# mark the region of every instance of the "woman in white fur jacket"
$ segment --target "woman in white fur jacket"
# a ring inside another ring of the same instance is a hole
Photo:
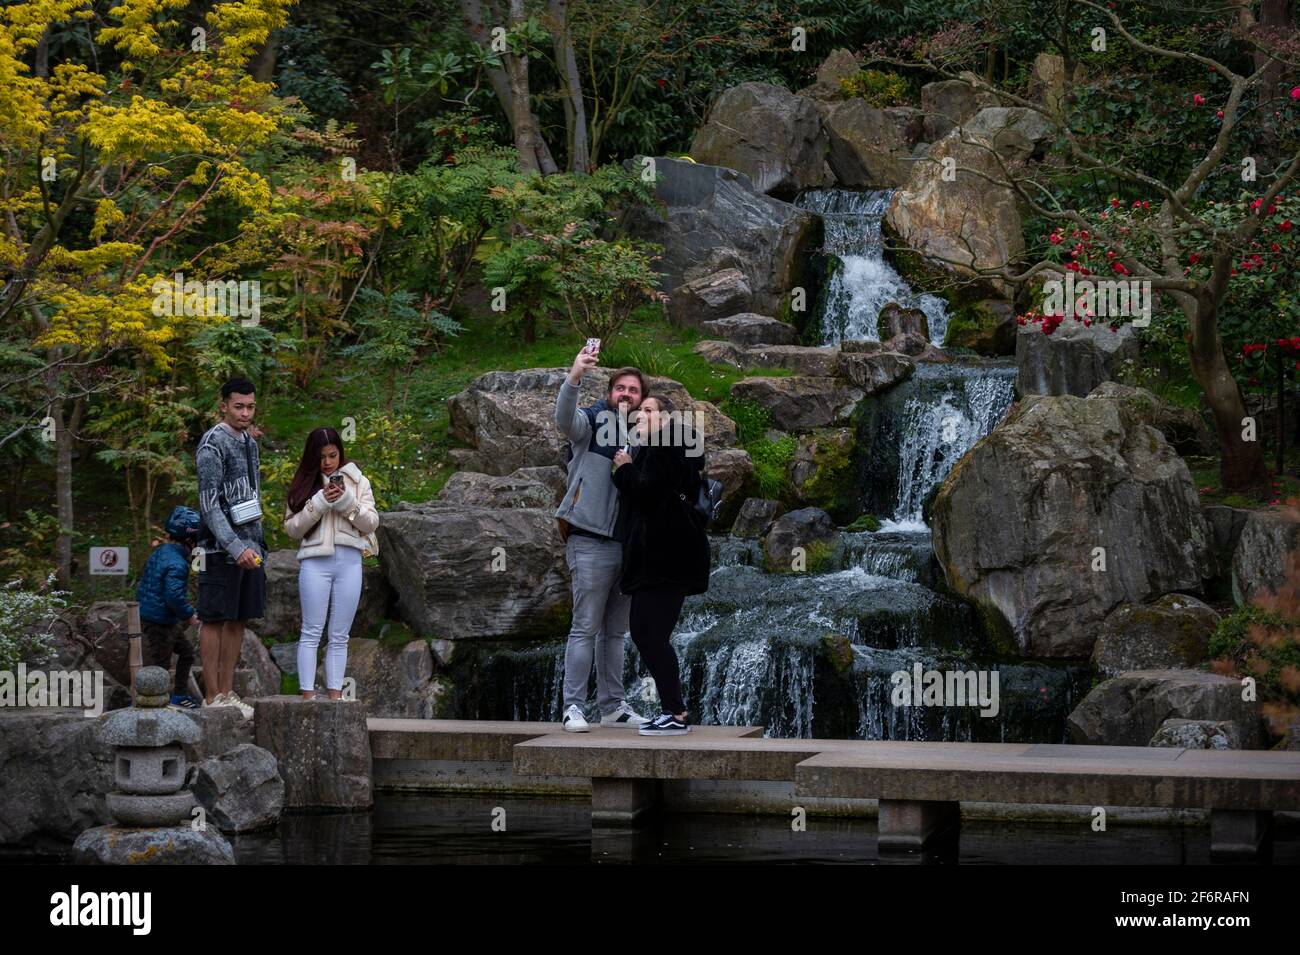
[[[326,688],[330,699],[341,699],[347,655],[347,643],[362,589],[362,558],[380,521],[369,482],[354,462],[347,461],[342,440],[333,428],[323,427],[310,432],[298,469],[289,488],[284,526],[288,536],[301,542],[297,556],[300,563],[299,587],[302,621],[297,660],[300,690],[305,699],[316,698],[315,681],[317,652],[328,614],[329,630],[325,664]]]

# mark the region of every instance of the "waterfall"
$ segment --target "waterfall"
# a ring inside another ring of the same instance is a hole
[[[915,293],[885,258],[881,224],[893,191],[854,192],[836,189],[806,191],[796,201],[795,205],[821,215],[824,222],[824,252],[833,257],[834,264],[822,297],[822,324],[824,344],[835,344],[844,339],[879,339],[877,320],[880,310],[891,301],[909,308],[918,308],[926,314],[933,343],[942,344],[948,321],[944,299],[930,294]]]

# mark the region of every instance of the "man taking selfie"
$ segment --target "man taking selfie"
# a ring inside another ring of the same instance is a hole
[[[571,576],[573,615],[565,653],[563,723],[566,732],[587,732],[590,728],[583,711],[593,659],[596,667],[597,695],[601,724],[637,728],[645,720],[627,704],[623,685],[624,637],[629,628],[630,597],[620,594],[619,581],[622,563],[622,545],[616,538],[618,495],[612,480],[612,462],[625,429],[609,425],[624,421],[639,405],[646,391],[643,374],[636,368],[623,368],[613,371],[605,398],[582,410],[577,407],[583,376],[598,363],[599,340],[593,338],[578,354],[558,393],[555,423],[568,440],[571,452],[566,493],[556,513],[566,545],[566,560]]]
[[[246,621],[263,616],[265,608],[265,573],[263,562],[266,551],[262,530],[258,447],[250,432],[255,411],[254,385],[245,378],[233,378],[222,385],[220,409],[223,419],[202,436],[196,454],[202,528],[199,544],[203,551],[199,574],[197,615],[201,622],[200,651],[206,704],[236,706],[247,719],[254,711],[234,693],[233,683]]]

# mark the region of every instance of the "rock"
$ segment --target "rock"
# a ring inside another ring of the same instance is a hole
[[[814,84],[798,91],[797,95],[811,98],[818,101],[831,102],[845,99],[845,94],[841,80],[852,78],[860,72],[861,67],[855,56],[847,49],[836,49],[831,52],[818,68]]]
[[[1243,701],[1240,681],[1229,677],[1192,670],[1144,670],[1125,673],[1107,680],[1096,686],[1070,715],[1067,720],[1072,742],[1077,744],[1146,746],[1165,721],[1173,718],[1217,722],[1234,721],[1242,728],[1241,743],[1244,748],[1254,748],[1259,742],[1258,716],[1254,711],[1255,704]]]
[[[724,318],[702,321],[701,331],[741,346],[762,345],[792,345],[797,343],[798,332],[793,326],[774,318],[752,313],[739,313]]]
[[[711,402],[700,400],[694,402],[692,423],[704,440],[705,449],[724,450],[735,444],[738,436],[736,423]]]
[[[466,471],[453,473],[436,497],[443,504],[485,507],[518,508],[555,508],[563,497],[562,493],[557,497],[553,487],[541,481],[529,478],[520,478],[518,470],[507,476],[498,476]]]
[[[1042,52],[1037,54],[1031,69],[1028,86],[1028,95],[1030,99],[1044,106],[1050,114],[1058,118],[1061,114],[1061,104],[1069,89],[1063,58],[1056,54]],[[1085,71],[1082,63],[1077,63],[1074,72],[1073,84],[1082,83],[1085,78]]]
[[[692,352],[711,364],[725,364],[740,368],[746,368],[746,348],[733,342],[722,340],[701,340],[692,348]]]
[[[850,428],[818,429],[798,437],[795,453],[788,472],[790,484],[795,500],[802,504],[816,507],[825,511],[838,523],[848,523],[860,510],[859,490],[855,470],[851,465],[854,446],[854,433]]]
[[[1089,393],[1088,397],[1103,397],[1129,402],[1134,411],[1147,423],[1159,430],[1180,455],[1214,455],[1217,450],[1215,439],[1201,415],[1194,409],[1175,406],[1144,389],[1109,381],[1100,384]]]
[[[876,354],[884,350],[884,343],[878,340],[850,339],[845,339],[840,342],[841,355],[850,354],[865,354],[869,355]]]
[[[752,293],[751,301],[732,311],[782,315],[791,287],[811,284],[811,276],[806,277],[806,260],[822,244],[822,218],[756,190],[747,176],[732,169],[656,157],[656,197],[664,206],[638,209],[628,217],[628,233],[660,245],[665,249],[656,267],[662,276],[660,288],[673,298],[681,285],[723,268],[740,268]],[[711,314],[693,314],[683,306],[670,304],[672,320],[689,325],[723,316]]]
[[[1019,327],[1016,341],[1017,389],[1020,394],[1086,396],[1102,383],[1113,379],[1125,361],[1138,359],[1139,341],[1131,325],[1125,324],[1113,333],[1104,323],[1086,327],[1080,322],[1067,319],[1050,335],[1044,334],[1038,325],[1028,324]]]
[[[915,362],[906,356],[892,352],[841,352],[839,366],[840,374],[868,396],[882,392],[908,378],[915,371]]]
[[[1133,670],[1192,668],[1203,662],[1207,655],[1210,640],[1220,620],[1219,614],[1200,600],[1181,594],[1168,594],[1151,603],[1141,605],[1123,604],[1107,616],[1093,651],[1092,662],[1106,677]]]
[[[297,675],[297,655],[298,641],[289,642],[275,644],[268,649],[270,655],[283,675]]]
[[[924,84],[921,89],[924,140],[932,143],[939,141],[985,106],[996,106],[996,98],[990,94],[978,92],[974,86],[962,80],[945,80]]]
[[[743,350],[743,360],[748,363],[742,367],[779,368],[790,370],[796,375],[824,377],[834,376],[838,371],[839,347],[808,347],[795,345],[750,346]]]
[[[1041,158],[1050,147],[1056,128],[1041,112],[1025,107],[1006,107],[996,106],[983,109],[961,125],[966,136],[990,142],[1001,158],[1009,164],[1025,162],[1032,158]]]
[[[706,452],[704,473],[706,477],[720,482],[723,487],[723,511],[744,488],[753,472],[753,462],[748,452],[740,449],[726,449]]]
[[[911,172],[913,148],[923,132],[922,111],[909,107],[876,108],[859,98],[834,105],[827,111],[826,128],[830,146],[827,162],[841,186],[849,188],[894,188],[906,181]]]
[[[780,501],[751,497],[745,500],[740,509],[731,528],[731,535],[740,538],[760,538],[766,535],[771,525],[781,511]]]
[[[1251,512],[1243,527],[1232,560],[1232,587],[1233,599],[1238,605],[1248,603],[1263,592],[1276,592],[1284,584],[1289,564],[1300,559],[1300,521],[1294,513],[1258,510]]]
[[[284,808],[369,809],[372,804],[371,757],[365,707],[357,703],[285,696],[276,696],[255,700],[256,745],[274,755],[284,786]]]
[[[567,367],[490,372],[476,378],[468,387],[448,400],[452,436],[474,446],[475,471],[493,475],[523,475],[532,468],[557,469],[562,479],[567,441],[554,422],[555,405],[561,383],[568,374]],[[661,376],[646,376],[649,392],[667,396],[680,411],[695,411],[699,405],[679,382]],[[597,367],[584,376],[579,406],[587,406],[606,396],[611,368]],[[706,447],[721,447],[727,436],[726,429],[712,428],[705,433]],[[550,469],[531,473],[550,475],[554,487],[562,487]],[[707,422],[711,416],[703,409]]]
[[[81,710],[54,708],[0,707],[0,844],[48,851],[65,847],[85,828],[112,822],[105,803],[105,794],[113,788],[113,750],[99,741],[100,720],[84,717]]]
[[[567,477],[565,469],[557,465],[535,467],[526,467],[517,469],[508,476],[513,479],[539,482],[551,489],[556,507],[562,499],[567,489]]]
[[[963,142],[961,130],[954,130],[936,143],[926,159],[914,163],[909,178],[893,197],[884,222],[887,228],[911,249],[919,253],[930,267],[953,271],[964,277],[974,277],[976,270],[999,269],[1018,259],[1024,251],[1022,223],[1015,193],[1005,182],[1005,175],[990,152],[992,144]],[[980,284],[989,286],[997,297],[1012,297],[1014,290],[1004,279],[985,277]],[[954,181],[944,181],[941,168],[948,157],[956,161]]]
[[[733,385],[731,391],[732,397],[738,400],[756,401],[770,412],[772,425],[781,430],[800,431],[847,422],[852,412],[864,395],[862,391],[833,378],[791,376],[778,378],[756,377],[742,379]]]
[[[178,712],[193,721],[199,729],[200,737],[196,742],[183,746],[187,762],[194,765],[210,757],[219,755],[242,744],[252,744],[254,733],[252,721],[244,720],[236,707],[205,706],[194,709],[183,709]]]
[[[1232,560],[1246,522],[1252,511],[1220,505],[1211,505],[1201,508],[1211,535],[1214,570],[1216,577],[1230,577]]]
[[[239,666],[250,669],[254,676],[254,687],[250,688],[250,696],[258,696],[274,695],[280,693],[280,684],[281,672],[271,657],[266,647],[252,630],[246,628],[243,634]]]
[[[284,805],[285,785],[278,771],[276,758],[266,750],[250,744],[242,744],[196,765],[191,790],[211,821],[223,832],[232,833],[252,831],[274,825],[278,822]]]
[[[961,308],[950,318],[943,343],[946,348],[966,348],[988,357],[1010,356],[1015,354],[1018,328],[1015,318],[1015,309],[1012,302],[999,299],[984,299],[969,304]]]
[[[722,269],[678,286],[672,293],[669,305],[669,314],[677,324],[692,325],[734,313],[749,307],[754,299],[746,275],[738,268]]]
[[[262,636],[284,639],[296,639],[301,633],[301,607],[298,591],[300,567],[296,548],[270,551],[264,564],[266,571],[266,605],[263,617],[248,622],[251,629]],[[352,635],[364,636],[386,616],[392,595],[380,568],[362,563],[362,592],[351,630]],[[242,666],[249,666],[264,676],[268,675],[266,670],[247,657],[250,646],[246,642]],[[278,682],[268,691],[273,694],[279,692]]]
[[[562,542],[552,510],[423,505],[383,514],[379,530],[382,568],[398,597],[398,613],[420,635],[455,639],[556,636],[567,628],[571,598]]]
[[[235,865],[232,847],[215,826],[197,830],[188,825],[174,827],[149,829],[102,826],[87,829],[76,838],[69,861],[75,865]]]
[[[349,646],[347,674],[355,679],[357,697],[365,706],[370,717],[431,719],[435,717],[439,699],[446,687],[434,678],[433,656],[428,642],[423,640],[412,641],[400,646],[377,640],[351,640]]]
[[[745,173],[759,191],[790,198],[802,190],[823,185],[826,141],[818,111],[813,102],[772,84],[748,81],[726,90],[716,100],[704,124],[696,133],[689,153],[696,162],[726,167]]]
[[[841,542],[841,535],[830,516],[820,508],[808,507],[786,513],[775,520],[765,538],[764,549],[766,569],[773,573],[817,572],[834,563],[838,546]],[[803,548],[802,558],[795,554],[795,548]]]
[[[1165,719],[1148,743],[1150,747],[1193,749],[1241,749],[1240,728],[1234,721],[1217,721],[1178,719]]]
[[[903,355],[922,362],[947,363],[951,362],[952,358],[931,344],[926,337],[916,332],[908,332],[904,331],[895,335],[884,342],[885,351]]]
[[[930,333],[927,317],[921,309],[906,308],[895,302],[889,302],[881,309],[877,321],[879,338],[883,341],[887,341],[901,334],[918,335],[930,342]]]
[[[1020,651],[1033,656],[1088,657],[1103,619],[1121,603],[1141,604],[1172,591],[1197,591],[1209,570],[1209,535],[1186,464],[1126,402],[1100,397],[1028,397],[1014,407],[1003,422],[962,457],[942,485],[932,506],[935,550],[950,586],[990,612],[992,621],[1006,624]]]

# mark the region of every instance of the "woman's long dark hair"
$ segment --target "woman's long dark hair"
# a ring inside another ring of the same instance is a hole
[[[295,514],[302,510],[309,498],[319,489],[321,482],[321,453],[323,448],[332,444],[339,449],[339,469],[348,463],[343,442],[335,428],[323,427],[314,430],[308,435],[300,463],[288,490],[287,503],[289,511]]]

